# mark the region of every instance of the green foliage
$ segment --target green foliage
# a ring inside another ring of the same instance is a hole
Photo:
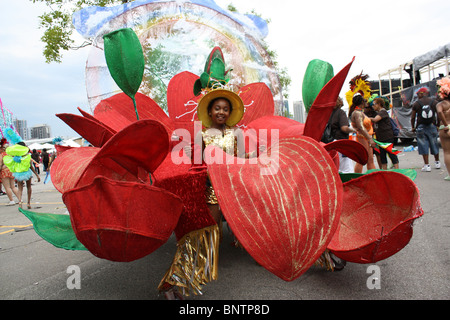
[[[44,29],[44,35],[40,38],[45,45],[43,53],[47,63],[56,62],[61,64],[62,58],[62,51],[67,51],[71,49],[76,49],[91,44],[89,43],[84,43],[78,46],[73,46],[74,42],[71,38],[74,28],[72,24],[72,17],[73,13],[83,8],[91,6],[98,6],[102,7],[109,6],[131,2],[130,0],[74,0],[70,1],[64,0],[29,0],[34,3],[39,2],[45,3],[51,10],[40,16],[39,15],[40,21],[39,27]]]

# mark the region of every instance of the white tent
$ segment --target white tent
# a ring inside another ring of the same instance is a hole
[[[51,144],[47,143],[46,143],[42,145],[42,149],[47,149],[47,150],[51,149],[55,149],[55,146]]]
[[[70,139],[68,140],[63,141],[62,146],[75,147],[82,147],[79,144]]]
[[[37,143],[34,143],[28,146],[28,147],[31,151],[35,149],[38,150],[42,150],[43,148],[41,144]]]

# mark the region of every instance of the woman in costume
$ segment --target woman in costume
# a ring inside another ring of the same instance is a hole
[[[351,124],[353,128],[357,131],[357,141],[361,143],[366,149],[368,153],[367,170],[375,169],[373,158],[373,151],[372,147],[377,146],[372,137],[373,132],[372,123],[370,119],[363,113],[364,107],[366,102],[361,94],[354,95],[352,100],[352,104],[349,111],[349,116],[351,120]],[[363,165],[356,163],[355,168],[355,173],[362,173]]]
[[[448,173],[447,177],[443,178],[447,181],[450,181],[450,78],[447,77],[437,81],[439,89],[438,94],[442,101],[437,104],[436,108],[438,116],[440,121],[439,134],[440,140],[444,153],[444,162],[447,169]]]
[[[204,127],[201,133],[202,139],[196,139],[193,141],[202,141],[201,147],[202,154],[207,146],[212,145],[219,147],[225,152],[234,156],[245,157],[244,149],[241,144],[242,139],[238,139],[238,135],[236,125],[242,118],[244,113],[244,105],[240,97],[235,93],[229,90],[221,89],[217,89],[211,91],[202,98],[198,105],[197,112],[198,116]],[[206,199],[211,215],[220,227],[222,216],[214,190],[208,177],[206,188]]]
[[[203,190],[206,207],[205,213],[209,212],[215,223],[213,228],[217,231],[210,232],[210,236],[201,237],[209,253],[200,255],[209,257],[205,259],[206,266],[197,266],[198,262],[196,256],[203,250],[191,244],[192,241],[197,242],[194,235],[187,234],[179,243],[176,255],[172,264],[159,286],[160,292],[169,300],[183,300],[183,294],[189,294],[189,291],[199,292],[202,285],[217,278],[218,245],[221,232],[222,216],[214,190],[208,177],[206,177],[206,184]],[[239,155],[236,125],[242,118],[244,111],[244,106],[240,97],[232,91],[224,89],[216,89],[208,90],[198,103],[197,114],[203,125],[202,131],[198,132],[193,144],[185,147],[186,154],[193,159],[197,152],[201,151],[202,159],[205,148],[211,144],[234,156]],[[211,269],[208,275],[194,270],[205,269]],[[193,280],[186,278],[191,272],[195,275]],[[199,145],[194,144],[197,140]]]
[[[7,156],[6,150],[7,144],[7,140],[4,138],[2,138],[0,144],[0,179],[2,183],[5,188],[6,193],[9,199],[8,205],[15,205],[16,203],[13,198],[13,194],[19,199],[20,199],[18,190],[15,186],[14,176],[7,166],[5,165],[3,160],[5,156]]]
[[[38,182],[40,182],[40,177],[31,165],[31,156],[29,148],[24,143],[19,135],[10,128],[5,131],[9,140],[13,145],[6,149],[7,156],[3,157],[4,164],[9,168],[18,184],[18,193],[19,205],[21,208],[22,204],[23,182],[25,182],[27,187],[27,193],[28,197],[27,202],[27,208],[31,210],[31,197],[32,191],[31,184],[31,180],[33,173],[36,175]]]

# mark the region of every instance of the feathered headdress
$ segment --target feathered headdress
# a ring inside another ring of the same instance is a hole
[[[10,145],[14,145],[18,143],[23,141],[23,140],[17,132],[11,128],[7,128],[6,130],[5,128],[4,135],[5,137],[8,141]]]
[[[370,77],[367,75],[363,75],[361,71],[361,74],[351,79],[349,83],[350,85],[350,89],[351,90],[346,93],[346,99],[350,107],[352,104],[352,100],[354,95],[358,93],[362,95],[365,100],[367,100],[371,97],[371,93],[372,93],[370,84],[371,83],[366,80]]]

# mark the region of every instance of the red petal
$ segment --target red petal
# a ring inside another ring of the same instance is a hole
[[[128,262],[141,258],[153,252],[169,239],[177,223],[183,207],[182,201],[174,195],[164,190],[140,183],[120,182],[107,179],[103,177],[97,177],[92,184],[64,193],[63,200],[71,214],[72,226],[79,241],[92,253],[97,257],[113,261]]]
[[[192,122],[198,120],[197,113],[197,103],[201,96],[196,97],[193,92],[194,84],[199,77],[193,73],[187,72],[183,72],[176,75],[170,80],[167,91],[167,97],[168,111],[171,119],[175,122]]]
[[[234,233],[240,242],[258,263],[282,279],[288,281],[296,279],[307,270],[320,256],[333,236],[339,221],[342,203],[342,185],[336,167],[325,150],[315,141],[307,137],[281,138],[277,149],[274,145],[270,151],[272,159],[279,159],[279,169],[271,175],[262,175],[264,169],[276,169],[276,163],[263,164],[264,157],[258,158],[257,164],[252,164],[251,159],[245,160],[245,164],[208,164],[209,173],[224,215]]]
[[[328,247],[335,255],[349,262],[362,263],[373,263],[388,258],[399,251],[408,244],[412,236],[412,221],[424,214],[420,205],[418,189],[411,179],[399,173],[393,172],[376,172],[350,181],[344,184],[344,204],[338,229]]]
[[[335,150],[345,155],[351,159],[361,164],[366,165],[368,158],[368,154],[366,149],[359,142],[350,140],[337,140],[332,142],[325,145],[324,148],[328,151]]]
[[[254,83],[242,87],[239,91],[239,95],[243,102],[245,107],[245,111],[244,115],[242,119],[238,125],[239,127],[244,126],[244,127],[248,126],[251,122],[255,120],[266,116],[270,116],[274,115],[274,101],[273,96],[271,91],[265,83]]]
[[[94,117],[117,132],[129,125],[137,120],[133,102],[126,94],[121,93],[107,99],[101,101],[96,107],[94,111]],[[161,108],[150,98],[138,92],[135,97],[140,121],[141,120],[148,119],[160,121],[169,133],[173,131],[173,124],[172,122]]]
[[[95,147],[101,147],[116,133],[98,122],[88,118],[76,115],[70,114],[57,114],[56,116],[62,120],[68,125],[75,131],[88,141]]]

